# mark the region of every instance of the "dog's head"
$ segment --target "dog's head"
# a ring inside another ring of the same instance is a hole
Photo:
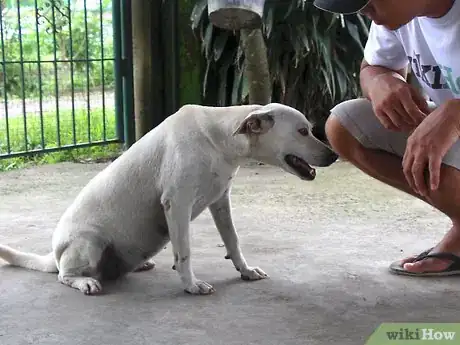
[[[234,135],[247,135],[251,146],[250,156],[262,162],[279,167],[305,180],[313,180],[317,174],[311,165],[319,167],[327,167],[336,161],[338,157],[328,146],[313,135],[312,130],[312,125],[301,112],[291,107],[277,103],[271,103],[249,113],[234,132]]]

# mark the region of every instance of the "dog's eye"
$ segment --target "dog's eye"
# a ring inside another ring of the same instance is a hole
[[[309,134],[309,129],[307,128],[301,128],[297,131],[303,136],[308,136]]]

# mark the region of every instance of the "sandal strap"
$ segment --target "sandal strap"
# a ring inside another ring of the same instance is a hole
[[[415,257],[413,262],[419,261],[424,259],[434,248],[435,247],[432,247],[422,252]]]
[[[438,253],[434,253],[430,254],[426,253],[425,255],[419,255],[414,261],[414,262],[424,260],[422,259],[430,258],[445,259],[450,260],[456,263],[460,263],[460,257],[456,255],[451,253],[440,252]]]

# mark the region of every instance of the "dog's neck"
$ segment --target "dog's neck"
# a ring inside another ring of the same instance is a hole
[[[251,141],[248,135],[244,134],[234,134],[235,131],[248,114],[238,114],[234,116],[227,114],[218,120],[218,124],[208,132],[208,139],[215,148],[224,155],[226,161],[233,165],[239,165],[241,161],[251,158],[252,152],[252,148]]]

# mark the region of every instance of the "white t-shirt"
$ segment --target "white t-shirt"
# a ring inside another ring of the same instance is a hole
[[[428,96],[437,106],[447,100],[454,98],[460,98],[460,0],[457,0],[447,14],[440,18],[417,17],[407,24],[394,31],[389,30],[372,22],[369,34],[369,38],[365,48],[364,57],[367,62],[372,65],[379,65],[396,70],[404,68],[409,64],[414,75],[416,75],[421,85]]]

